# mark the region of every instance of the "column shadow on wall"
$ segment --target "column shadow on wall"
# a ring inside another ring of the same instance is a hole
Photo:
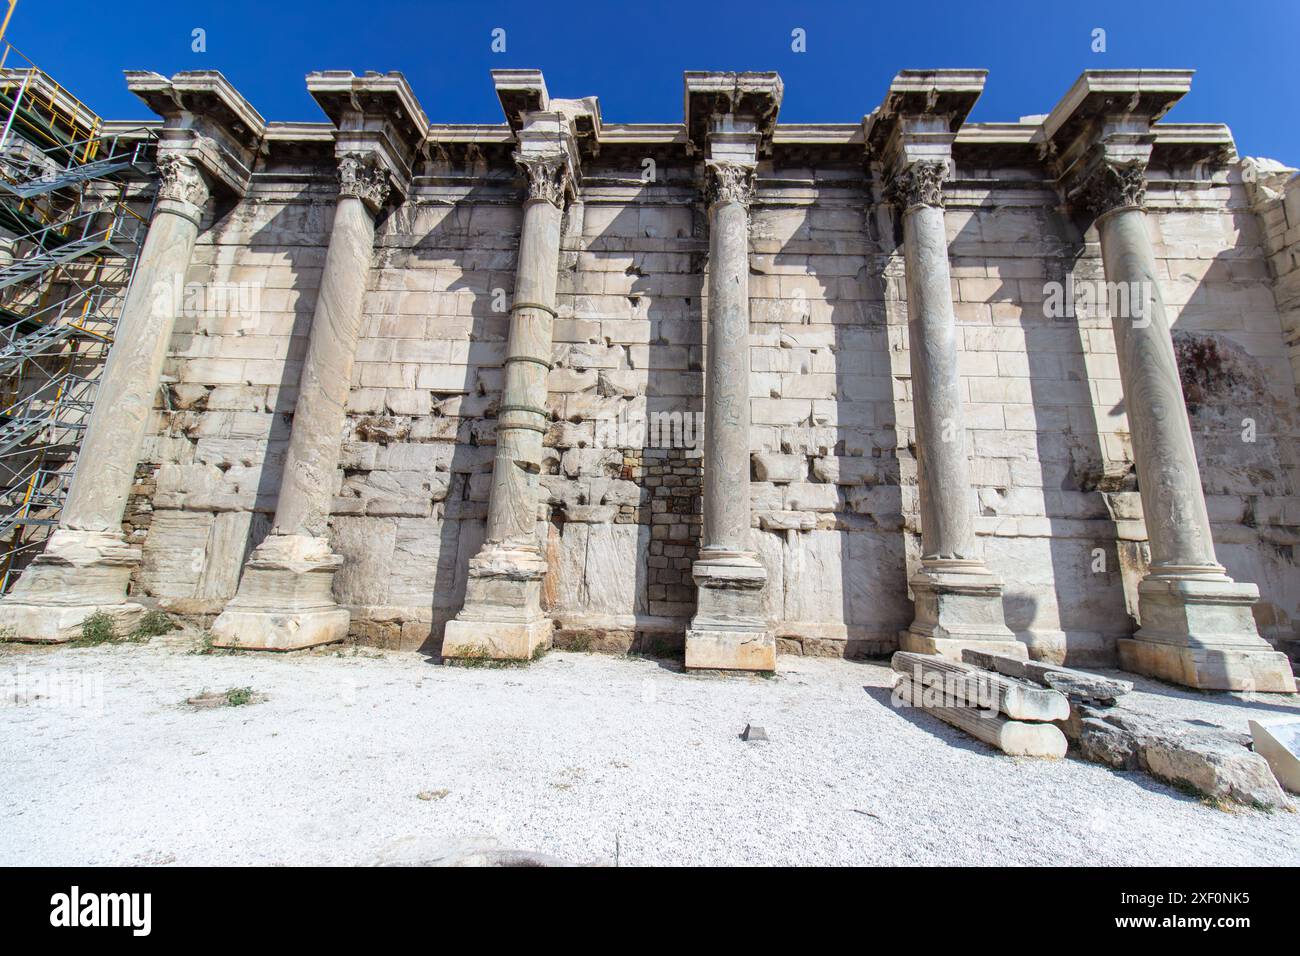
[[[686,273],[665,273],[657,277],[648,268],[633,281],[631,297],[634,310],[645,300],[644,315],[649,324],[646,407],[649,428],[643,458],[643,477],[658,471],[659,483],[650,488],[643,480],[642,496],[652,509],[644,560],[638,562],[638,596],[644,595],[645,615],[638,618],[636,650],[649,657],[679,659],[684,652],[685,632],[694,613],[697,594],[691,569],[703,542],[703,511],[704,369],[705,318],[703,306],[707,252],[692,248],[687,253],[691,265]],[[669,281],[685,283],[684,294],[667,294],[658,285]],[[655,514],[669,516],[660,519],[659,526],[669,529],[656,537]],[[655,501],[664,502],[661,512],[653,512]]]
[[[382,407],[349,405],[341,457],[342,495],[331,514],[330,543],[345,560],[334,581],[334,596],[344,607],[382,609],[368,620],[354,612],[353,635],[384,647],[415,649],[439,657],[443,625],[463,604],[466,565],[482,542],[492,455],[491,430],[500,392],[507,315],[492,312],[494,288],[511,292],[519,225],[492,233],[490,221],[481,237],[471,223],[477,208],[500,206],[500,190],[470,189],[433,227],[417,235],[419,213],[430,207],[409,201],[377,220],[374,259],[367,285],[358,349],[377,339],[414,340],[403,354],[400,345],[389,365],[418,365],[416,383],[378,387],[385,395]],[[440,339],[429,336],[427,325],[419,335],[395,335],[398,326],[424,314],[405,308],[406,282],[407,271],[441,267],[463,274],[444,290],[473,292],[472,316],[448,315],[444,304],[425,317],[431,322],[466,322],[465,337]],[[272,511],[286,444],[280,442],[274,472],[262,476]],[[428,607],[432,624],[409,619],[402,609]],[[300,359],[311,317],[311,304],[299,301],[303,321]],[[420,408],[419,393],[431,395],[429,413]],[[292,402],[282,409],[287,440]],[[451,342],[445,355],[436,351],[441,341]],[[397,403],[413,396],[414,408]]]
[[[250,553],[271,530],[286,458],[292,423],[320,285],[319,271],[314,285],[304,282],[302,275],[303,262],[312,262],[318,256],[323,271],[325,250],[322,246],[283,246],[283,230],[295,229],[292,220],[294,207],[287,206],[251,237],[250,248],[255,248],[258,239],[265,233],[268,248],[279,248],[283,250],[295,279],[290,290],[297,293],[293,305],[292,336],[271,410],[274,417],[264,465],[258,481],[254,514],[240,564],[241,570]],[[333,221],[332,206],[312,206],[332,210],[323,224],[324,247],[328,246]],[[281,237],[277,246],[276,236]]]
[[[836,485],[834,511],[816,513],[816,527],[759,531],[773,582],[783,589],[777,604],[778,632],[800,637],[804,654],[859,657],[883,654],[896,647],[898,631],[910,622],[899,469],[883,278],[872,254],[875,241],[865,194],[856,194],[842,208],[825,204],[788,210],[803,218],[771,260],[782,296],[759,304],[766,321],[754,329],[778,331],[780,388],[773,398],[800,394],[800,375],[825,375],[833,365],[834,402],[809,401],[809,418],[792,428],[782,425],[779,452],[808,455],[808,493],[817,496],[816,485]],[[781,490],[784,518],[802,511],[798,485],[784,485]],[[787,280],[806,294],[791,301],[784,293]],[[813,172],[783,170],[780,175],[809,176]],[[789,266],[803,266],[807,272],[786,274]],[[861,263],[850,275],[845,261]],[[815,387],[805,394],[823,394]]]
[[[691,570],[700,545],[702,460],[699,447],[704,377],[702,359],[704,245],[685,227],[681,204],[639,202],[625,206],[597,233],[584,235],[583,249],[591,256],[625,259],[634,246],[623,284],[632,322],[645,321],[645,384],[639,384],[631,344],[625,351],[622,369],[598,371],[594,407],[609,426],[622,416],[628,427],[619,433],[618,450],[605,447],[592,459],[597,471],[583,477],[576,509],[561,502],[557,517],[565,553],[582,547],[583,560],[566,562],[563,573],[583,575],[581,581],[567,581],[563,598],[582,605],[561,610],[604,623],[599,645],[605,649],[624,649],[650,657],[675,670],[680,666],[686,628],[694,611],[695,591]],[[623,500],[614,489],[627,480],[639,484],[632,522],[614,508],[614,516],[605,513],[614,500]],[[575,368],[582,364],[576,354],[583,345],[610,346],[604,336],[575,345],[568,363]],[[575,310],[578,321],[613,318]],[[579,513],[596,516],[586,527],[570,518]],[[584,414],[570,409],[568,421],[581,426]],[[616,576],[632,572],[631,593]],[[684,255],[689,257],[687,270],[679,270]]]
[[[225,602],[234,597],[248,557],[270,531],[280,487],[303,363],[305,357],[332,219],[332,203],[324,202],[306,206],[286,205],[247,238],[240,250],[280,254],[293,277],[287,292],[294,294],[289,346],[277,381],[270,385],[274,392],[268,409],[273,417],[261,460],[248,525],[244,530],[242,543],[229,555],[223,555],[231,566],[219,566],[213,560],[212,538],[209,542],[204,571],[197,585],[196,599]],[[196,320],[179,316],[172,349],[181,351],[198,331]],[[216,223],[212,242],[219,250],[224,244],[222,233],[240,224],[227,218]],[[320,224],[307,227],[302,220],[323,209],[331,210]],[[300,237],[305,234],[322,237],[320,243],[285,242],[286,234]],[[213,265],[207,282],[222,282],[223,266]],[[214,462],[224,472],[237,463],[223,456]],[[225,321],[241,326],[247,317],[227,316]],[[206,579],[210,570],[222,576],[216,581]]]
[[[1294,660],[1300,658],[1300,620],[1300,604],[1294,533],[1282,515],[1282,502],[1295,495],[1294,468],[1289,464],[1286,446],[1297,430],[1295,380],[1268,272],[1255,272],[1260,254],[1259,219],[1248,209],[1232,210],[1234,245],[1217,253],[1180,307],[1169,303],[1171,287],[1166,287],[1166,303],[1184,397],[1218,561],[1235,581],[1257,583],[1262,596],[1252,609],[1260,634]],[[1269,365],[1233,337],[1239,331],[1248,341],[1277,337],[1265,347],[1276,350]],[[1171,286],[1177,267],[1170,259]]]
[[[1012,516],[1035,523],[1023,506],[1034,498],[1019,493],[1033,488],[1029,470],[1035,465],[1041,490],[1048,567],[1042,567],[1034,542],[1043,532],[1023,527],[1015,538],[985,537],[992,568],[1000,565],[1004,582],[1003,605],[1006,624],[1028,648],[1032,657],[1084,666],[1106,666],[1114,663],[1114,640],[1125,631],[1120,563],[1112,518],[1102,489],[1120,490],[1125,477],[1107,473],[1085,357],[1087,331],[1074,315],[1048,315],[1049,283],[1060,283],[1060,295],[1084,250],[1075,225],[1053,210],[1044,234],[1057,244],[1055,254],[1047,253],[1047,279],[1006,277],[986,301],[1019,307],[1017,321],[993,319],[991,331],[999,357],[1008,352],[998,334],[1020,330],[1024,339],[1025,373],[1011,368],[997,367],[999,381],[1014,385],[1020,375],[1027,374],[1031,406],[1019,407],[1010,394],[1003,403],[1004,437],[1010,443],[1032,426],[1036,461],[1008,456],[1009,485],[978,490],[981,517]],[[951,241],[954,256],[988,257],[977,214]]]
[[[471,302],[466,359],[462,365],[453,355],[446,366],[451,373],[447,384],[434,389],[430,428],[436,444],[451,438],[449,456],[438,454],[431,488],[434,498],[432,519],[437,525],[438,544],[432,572],[431,627],[419,650],[440,661],[444,626],[464,605],[468,564],[484,543],[495,443],[495,420],[504,385],[506,345],[511,313],[494,310],[498,304],[512,302],[522,213],[518,199],[510,207],[518,213],[508,231],[492,230],[490,243],[474,221],[479,209],[502,209],[499,183],[489,187],[472,189],[432,228],[425,232],[409,249],[410,258],[444,261],[461,276],[447,285],[446,293],[466,292]],[[445,479],[445,496],[436,500]],[[459,322],[465,317],[458,315],[446,319]],[[503,301],[495,290],[504,291]]]

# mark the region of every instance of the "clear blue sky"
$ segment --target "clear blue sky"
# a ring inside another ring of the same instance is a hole
[[[366,0],[184,2],[180,0],[20,0],[7,38],[104,116],[116,119],[147,118],[149,112],[124,89],[122,69],[147,69],[166,74],[187,69],[220,69],[268,120],[319,120],[323,117],[305,92],[304,75],[317,69],[402,70],[434,122],[501,122],[488,71],[500,67],[540,67],[554,96],[598,95],[606,122],[680,121],[683,69],[778,70],[785,82],[784,121],[854,122],[880,102],[891,76],[901,68],[980,67],[990,70],[986,90],[971,118],[978,121],[1015,120],[1021,115],[1047,112],[1084,68],[1171,67],[1197,69],[1192,91],[1169,116],[1172,121],[1229,123],[1242,155],[1266,155],[1300,167],[1300,121],[1294,67],[1300,31],[1300,2],[1163,2],[988,2],[984,0],[830,3],[625,0],[607,3],[525,2],[405,2]],[[191,30],[205,28],[207,53],[191,52]],[[491,52],[491,30],[506,29],[506,53]],[[791,51],[791,30],[806,30],[807,53]],[[1092,30],[1106,30],[1106,53],[1092,53]]]

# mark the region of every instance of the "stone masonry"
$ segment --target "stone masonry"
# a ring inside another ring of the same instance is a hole
[[[1285,165],[1238,157],[1227,126],[1166,121],[1192,77],[1180,70],[1088,71],[1045,115],[991,124],[966,119],[987,80],[979,70],[906,71],[849,123],[780,123],[782,81],[773,73],[687,73],[683,123],[605,123],[597,98],[553,99],[536,70],[494,72],[504,122],[479,126],[432,123],[400,74],[314,73],[306,81],[326,121],[269,123],[217,73],[128,74],[128,84],[159,117],[161,182],[151,231],[104,382],[77,476],[59,530],[0,605],[0,626],[25,639],[66,641],[97,608],[126,616],[153,605],[206,622],[221,643],[281,650],[344,639],[463,656],[529,657],[549,645],[676,651],[693,667],[772,670],[780,653],[860,656],[982,648],[1060,663],[1123,666],[1195,686],[1289,690],[1300,603],[1296,388],[1300,359],[1300,185]],[[160,295],[181,280],[202,289],[236,286],[256,293],[235,309],[212,294],[193,310]]]

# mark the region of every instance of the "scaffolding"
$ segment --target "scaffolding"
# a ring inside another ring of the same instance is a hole
[[[119,317],[147,228],[148,216],[137,211],[140,182],[154,176],[155,135],[148,129],[106,131],[98,116],[7,42],[0,44],[0,256],[0,592],[7,591],[58,520]]]

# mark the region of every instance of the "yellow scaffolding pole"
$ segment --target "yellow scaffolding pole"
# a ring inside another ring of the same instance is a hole
[[[17,0],[8,0],[8,7],[3,20],[0,24],[0,39],[2,41],[15,8],[17,4]]]

